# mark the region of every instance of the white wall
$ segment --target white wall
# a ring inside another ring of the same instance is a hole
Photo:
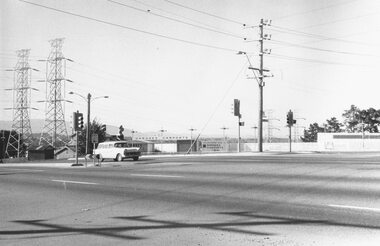
[[[364,136],[360,133],[318,133],[318,149],[321,151],[380,151],[380,133],[365,133]],[[339,135],[347,138],[334,138],[334,135]],[[357,138],[349,138],[355,136]]]
[[[161,151],[159,152],[173,153],[177,152],[177,144],[175,143],[167,143],[159,144],[161,143],[156,143],[155,145],[155,149]]]

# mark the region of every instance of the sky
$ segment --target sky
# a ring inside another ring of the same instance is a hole
[[[2,109],[12,106],[12,93],[3,89],[13,88],[13,73],[4,70],[15,67],[17,61],[16,50],[30,49],[30,66],[39,70],[32,72],[32,86],[40,91],[32,91],[32,106],[40,110],[30,112],[32,119],[43,119],[45,105],[36,101],[45,100],[46,84],[37,81],[45,79],[46,63],[38,61],[47,58],[51,49],[49,39],[64,38],[63,53],[65,57],[74,60],[66,63],[66,77],[74,82],[65,84],[66,99],[75,103],[65,103],[65,119],[70,122],[72,113],[77,110],[85,113],[87,109],[86,101],[76,95],[68,95],[69,90],[86,97],[89,92],[94,97],[110,96],[94,100],[91,105],[91,117],[110,125],[119,125],[141,132],[154,132],[164,128],[169,132],[190,134],[188,129],[195,128],[201,134],[222,134],[222,127],[228,127],[227,134],[232,135],[237,132],[237,118],[231,112],[233,99],[240,99],[242,119],[246,124],[241,130],[243,136],[253,136],[258,117],[258,85],[244,55],[236,55],[238,51],[246,51],[252,66],[259,67],[259,24],[261,18],[271,20],[271,26],[264,26],[264,34],[271,34],[271,40],[264,40],[264,47],[272,52],[264,56],[264,67],[274,76],[265,78],[264,97],[264,110],[271,119],[274,137],[287,135],[286,116],[288,110],[295,112],[299,129],[315,122],[322,123],[333,116],[340,119],[343,112],[353,104],[362,109],[371,107],[380,109],[379,93],[380,89],[378,72],[380,68],[380,2],[375,0],[265,0],[111,0],[1,0],[0,5],[0,120],[12,120],[12,111]]]

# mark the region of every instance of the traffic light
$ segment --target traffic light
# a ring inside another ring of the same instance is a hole
[[[80,130],[83,130],[84,128],[84,120],[83,115],[82,113],[78,113],[78,126]]]
[[[297,121],[293,120],[293,113],[290,109],[289,112],[287,114],[287,125],[290,127]]]
[[[106,126],[107,125],[103,124],[100,129],[102,132],[106,132]]]
[[[240,118],[240,100],[236,99],[234,99],[234,116],[239,116]]]
[[[76,131],[82,131],[84,128],[84,122],[83,113],[75,112],[74,113],[73,117],[74,129]]]

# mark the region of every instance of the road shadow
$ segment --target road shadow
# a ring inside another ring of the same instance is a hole
[[[178,220],[173,220],[157,219],[147,216],[123,216],[111,217],[114,219],[125,221],[125,225],[111,226],[84,226],[86,227],[64,225],[50,222],[47,220],[17,220],[12,222],[24,225],[36,227],[31,229],[11,230],[4,230],[0,231],[0,236],[17,236],[18,239],[28,239],[48,237],[55,237],[81,235],[87,235],[107,237],[124,240],[139,240],[148,239],[145,237],[130,235],[140,231],[159,230],[169,232],[170,230],[185,229],[203,229],[257,236],[272,236],[277,234],[271,232],[267,232],[261,227],[259,230],[259,226],[288,226],[292,225],[331,226],[374,229],[379,230],[380,226],[351,223],[345,223],[332,220],[306,219],[260,214],[249,211],[242,211],[238,212],[219,212],[215,214],[222,215],[222,220],[215,222],[185,222]],[[130,225],[132,220],[135,225]],[[0,241],[6,239],[2,238]]]
[[[221,212],[217,214],[233,216],[237,216],[242,217],[246,219],[263,219],[271,221],[281,224],[281,222],[289,222],[289,224],[308,224],[312,225],[331,226],[345,227],[358,228],[373,229],[380,230],[380,226],[376,225],[372,225],[361,223],[356,223],[342,222],[331,220],[306,219],[302,219],[283,216],[276,216],[272,215],[258,214],[254,212],[248,211],[243,211],[239,212]]]

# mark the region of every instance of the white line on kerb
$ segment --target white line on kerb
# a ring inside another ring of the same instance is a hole
[[[52,180],[50,181],[57,182],[68,183],[81,184],[96,185],[98,185],[98,183],[86,182],[77,181],[61,180]]]
[[[331,207],[342,208],[353,209],[360,210],[364,210],[371,211],[380,212],[380,208],[376,208],[364,207],[354,206],[344,205],[330,204],[327,206]]]
[[[170,178],[183,178],[184,176],[167,175],[162,175],[146,174],[129,174],[132,176],[150,177],[155,177]]]

